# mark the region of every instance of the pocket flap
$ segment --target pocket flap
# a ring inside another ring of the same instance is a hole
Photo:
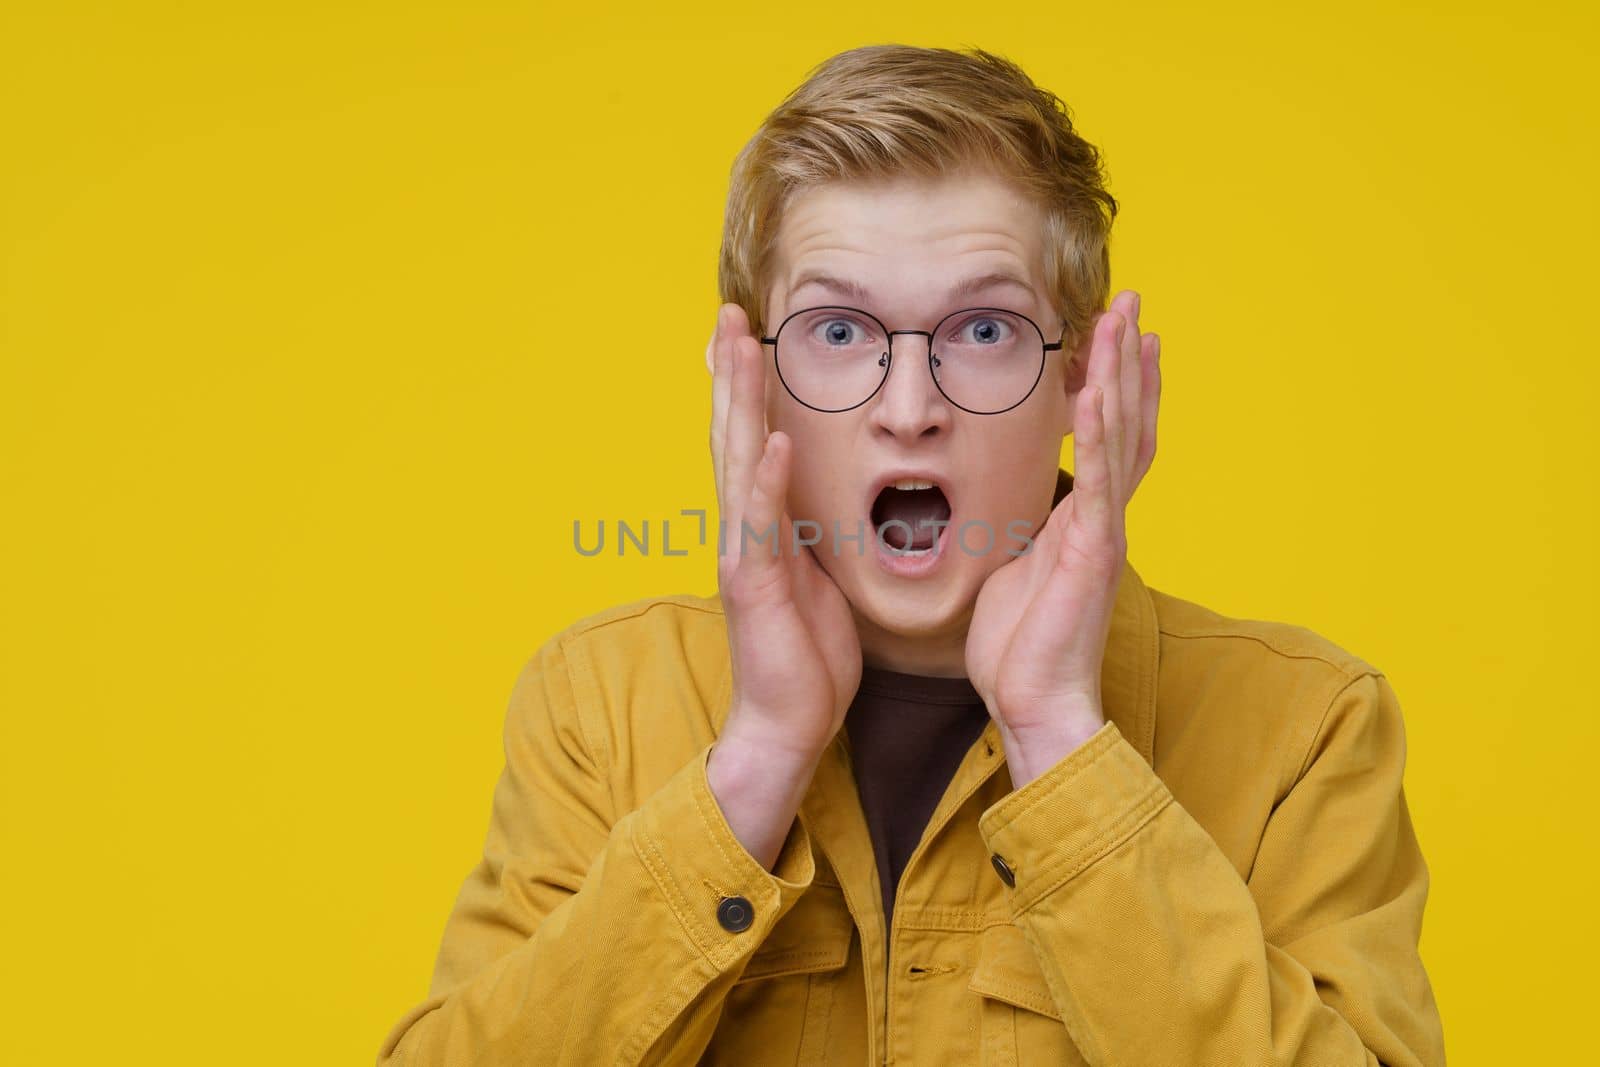
[[[752,955],[738,982],[789,974],[833,970],[845,966],[855,932],[855,926],[840,886],[813,883],[796,901]]]
[[[970,990],[982,996],[991,997],[1060,1021],[1062,1016],[1053,999],[1043,972],[1023,931],[1013,923],[1007,922],[989,926],[981,935],[978,961],[969,985]]]

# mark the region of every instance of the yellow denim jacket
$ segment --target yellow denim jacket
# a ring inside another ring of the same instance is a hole
[[[671,595],[618,607],[570,626],[531,657],[513,687],[484,857],[467,878],[446,924],[428,997],[398,1020],[380,1046],[380,1065],[598,1064],[1331,1065],[1442,1065],[1442,1026],[1418,945],[1429,878],[1401,789],[1405,747],[1401,709],[1383,673],[1313,632],[1290,624],[1229,618],[1146,586],[1129,564],[1121,577],[1103,670],[1104,727],[1042,776],[1014,791],[993,721],[963,757],[898,885],[892,929],[885,929],[878,875],[842,729],[824,754],[772,872],[740,846],[708,786],[705,761],[728,711],[731,667],[719,599]]]

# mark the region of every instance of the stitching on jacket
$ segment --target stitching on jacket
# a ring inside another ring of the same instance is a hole
[[[669,987],[672,993],[663,998],[619,1051],[614,1063],[619,1067],[636,1067],[642,1060],[644,1053],[703,990],[706,983],[686,982],[681,979]],[[681,987],[688,996],[677,995]],[[689,977],[697,977],[691,972]]]
[[[1376,676],[1380,672],[1372,671],[1365,671],[1356,676],[1334,684],[1332,695],[1325,701],[1322,712],[1307,744],[1306,749],[1290,784],[1289,790],[1285,792],[1285,797],[1302,780],[1309,768],[1312,756],[1323,733],[1334,706],[1338,703],[1340,697],[1363,679]]]
[[[634,620],[657,608],[666,607],[676,607],[702,615],[721,617],[724,613],[719,604],[713,607],[691,602],[694,598],[686,593],[647,599],[616,607],[575,623],[564,632],[574,637],[590,634],[614,624]]]
[[[1350,659],[1346,660],[1308,648],[1291,650],[1281,647],[1261,635],[1233,630],[1214,630],[1181,632],[1172,630],[1158,622],[1158,632],[1164,636],[1179,639],[1234,639],[1250,641],[1259,644],[1283,658],[1315,660],[1326,664],[1348,674],[1353,670],[1363,674],[1375,669],[1352,652],[1335,645],[1339,652]],[[1285,623],[1272,623],[1276,626],[1291,626]],[[1308,632],[1318,637],[1313,630]],[[1363,666],[1354,666],[1353,661]]]
[[[739,980],[779,976],[779,972],[791,967],[804,967],[812,963],[831,963],[838,958],[833,949],[784,949],[763,954],[759,952],[752,954]],[[808,973],[803,970],[784,973]],[[838,966],[844,966],[842,959]]]
[[[1101,760],[1112,750],[1119,733],[1113,723],[1113,730],[1085,743],[1064,759],[1070,760],[1073,755],[1088,753],[1084,761],[1064,772],[1059,770],[1047,774],[1023,787],[1024,789],[1055,774],[1060,775],[1051,782],[1044,782],[1040,794],[1014,813],[1005,813],[1009,815],[990,832],[996,835],[1049,799],[1056,790],[1064,787]]]
[[[575,716],[590,759],[608,783],[608,792],[612,792],[610,813],[615,823],[617,805],[614,791],[610,790],[610,766],[606,748],[591,722],[588,710],[594,703],[598,688],[594,683],[584,651],[577,643],[561,639],[558,643],[563,669]],[[573,674],[574,660],[583,659],[585,667],[581,678],[585,700],[579,698],[579,678]]]
[[[1019,916],[1044,899],[1132,837],[1174,799],[1164,784],[1158,781],[1137,801],[1093,839],[1081,846],[1076,857],[1066,856],[1062,862],[1047,868],[1038,877],[1047,884],[1026,900],[1016,909],[1015,916]]]
[[[1009,923],[1009,918],[981,910],[918,905],[896,902],[895,917],[901,920],[898,925],[903,929],[911,930],[974,933],[993,925]]]
[[[980,995],[989,990],[1009,994],[1022,1002],[1025,1008],[1060,1019],[1060,1010],[1051,999],[1039,997],[1036,990],[1003,980],[986,976],[985,982],[976,990]]]
[[[707,835],[715,844],[724,866],[730,868],[736,866],[734,857],[730,856],[721,836],[723,831],[721,826],[716,825],[705,809],[697,781],[692,791],[696,812]],[[695,771],[697,777],[704,771],[698,762],[707,758],[703,751],[696,759],[697,763]]]
[[[687,901],[679,891],[667,868],[665,860],[656,846],[648,827],[635,824],[630,835],[637,854],[650,872],[680,922],[701,954],[715,964],[712,947],[697,923],[692,917]]]

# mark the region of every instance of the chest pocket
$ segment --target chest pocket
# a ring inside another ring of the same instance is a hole
[[[836,885],[814,883],[776,924],[727,995],[719,1022],[700,1064],[753,1065],[772,1063],[824,1065],[834,1002],[856,931],[841,889]]]
[[[981,1053],[979,1063],[985,1067],[1015,1067],[1020,1064],[1086,1065],[1067,1030],[1036,957],[1021,928],[1010,922],[987,927],[980,936],[978,958],[968,989],[979,998]]]

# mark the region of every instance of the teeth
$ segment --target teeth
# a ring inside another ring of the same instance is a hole
[[[930,481],[919,480],[915,479],[901,479],[893,482],[893,488],[900,490],[912,490],[929,489],[934,488],[934,483]]]

